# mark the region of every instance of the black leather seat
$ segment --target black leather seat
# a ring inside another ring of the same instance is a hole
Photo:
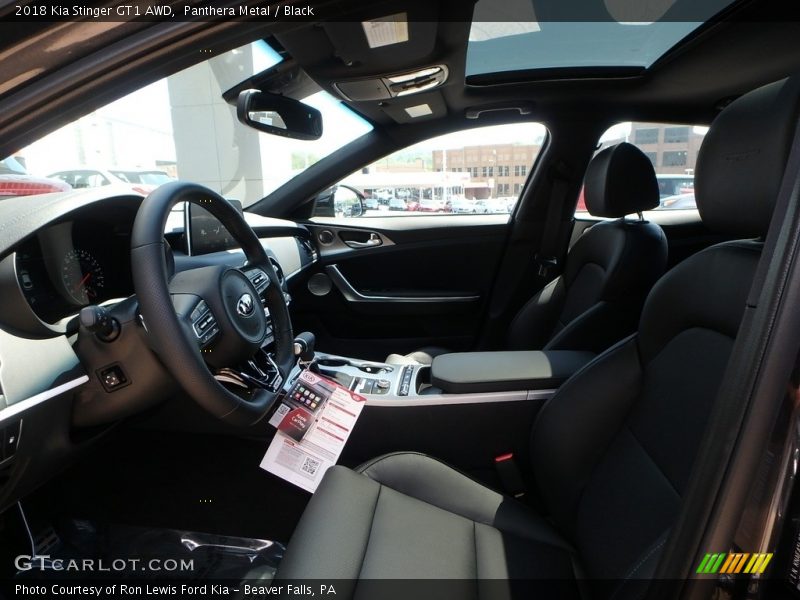
[[[657,224],[638,219],[626,219],[625,216],[657,207],[659,203],[659,190],[652,163],[639,149],[629,143],[621,143],[597,153],[587,169],[584,194],[587,208],[592,215],[616,220],[599,222],[584,232],[568,252],[563,273],[537,293],[520,310],[509,327],[505,350],[562,349],[600,352],[635,331],[645,297],[653,285],[664,272],[667,259],[667,243],[664,233]],[[433,357],[448,352],[445,348],[432,347],[421,349],[404,356],[392,354],[385,361],[392,364],[414,363],[431,364]]]
[[[373,461],[355,472],[342,467],[330,468],[297,527],[278,572],[278,578],[452,578],[472,581],[469,596],[478,597],[482,578],[544,578],[590,585],[597,580],[613,580],[618,598],[654,573],[664,542],[679,513],[700,442],[741,321],[762,248],[760,241],[745,240],[715,245],[683,261],[656,284],[647,299],[637,332],[602,354],[564,384],[539,413],[529,441],[537,494],[546,510],[545,515],[486,488],[432,458],[412,453],[393,454]],[[715,120],[701,150],[696,175],[696,195],[701,214],[709,229],[753,238],[766,234],[798,117],[800,83],[799,79],[774,83],[736,100]]]

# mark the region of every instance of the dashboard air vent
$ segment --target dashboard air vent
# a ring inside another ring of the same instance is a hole
[[[279,282],[283,285],[285,281],[285,276],[282,269],[277,261],[271,257],[269,259],[275,271],[278,278]]]

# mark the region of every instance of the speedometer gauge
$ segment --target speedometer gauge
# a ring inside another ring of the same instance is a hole
[[[86,305],[94,302],[100,297],[105,286],[105,279],[103,271],[100,265],[93,255],[84,250],[75,249],[68,252],[64,257],[62,264],[62,281],[66,292],[73,301],[80,305]]]

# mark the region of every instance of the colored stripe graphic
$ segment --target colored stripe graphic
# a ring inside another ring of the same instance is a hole
[[[735,573],[740,573],[745,563],[749,556],[749,553],[743,553],[740,557],[732,572]]]
[[[727,557],[720,570],[721,573],[729,573],[731,565],[738,559],[738,554],[732,553],[727,555]]]
[[[701,574],[737,574],[741,573],[750,574],[763,574],[771,560],[774,553],[707,553],[704,557],[697,568],[696,573]]]
[[[707,563],[709,562],[711,554],[706,554],[705,556],[698,567],[696,571],[696,573],[705,573],[706,571]]]
[[[726,555],[725,553],[720,553],[719,556],[712,567],[711,568],[710,572],[713,573],[717,573]]]

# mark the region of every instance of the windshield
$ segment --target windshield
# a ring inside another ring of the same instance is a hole
[[[302,100],[322,112],[324,133],[317,141],[303,141],[262,134],[241,124],[236,118],[236,109],[222,100],[222,93],[251,76],[279,63],[282,59],[266,42],[258,41],[220,55],[140,89],[42,138],[19,152],[31,174],[43,176],[59,172],[92,171],[109,175],[95,178],[82,187],[112,183],[138,189],[135,184],[160,185],[175,178],[200,183],[228,198],[250,206],[322,158],[371,130],[371,125],[335,98],[321,90]],[[0,169],[10,168],[0,162]]]

